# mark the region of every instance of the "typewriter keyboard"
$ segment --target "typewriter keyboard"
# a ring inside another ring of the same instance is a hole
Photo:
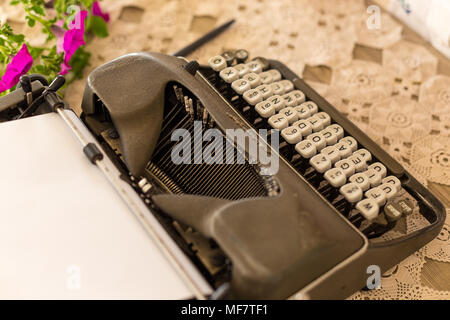
[[[361,220],[374,221],[382,214],[388,223],[398,220],[402,214],[401,207],[410,208],[411,204],[407,199],[393,205],[389,202],[401,192],[402,186],[398,178],[390,174],[385,166],[372,156],[371,152],[362,147],[355,138],[347,134],[345,128],[335,121],[314,102],[309,100],[302,91],[296,89],[291,81],[283,78],[282,74],[276,69],[270,69],[268,61],[263,58],[256,58],[252,61],[247,62],[243,59],[231,58],[232,53],[211,57],[208,62],[213,72],[207,76],[208,81],[228,100],[231,105],[252,124],[255,129],[278,129],[281,137],[280,146],[280,154],[310,183],[343,214],[356,224],[361,223]]]

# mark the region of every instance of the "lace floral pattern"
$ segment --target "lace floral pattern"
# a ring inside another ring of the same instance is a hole
[[[148,51],[173,52],[199,37],[204,32],[232,18],[237,20],[232,28],[192,54],[189,58],[205,63],[209,57],[228,49],[248,48],[253,56],[263,56],[279,59],[301,76],[305,67],[324,66],[331,70],[330,83],[308,82],[377,142],[423,184],[430,182],[450,185],[450,77],[437,74],[438,59],[425,48],[402,39],[402,26],[387,14],[382,13],[380,29],[368,29],[366,24],[369,17],[364,0],[349,0],[331,1],[327,0],[247,1],[234,0],[224,1],[214,0],[206,1],[126,0],[122,1],[104,0],[102,5],[111,13],[110,36],[90,43],[89,51],[93,53],[90,70],[86,70],[86,76],[98,65],[129,52]],[[383,277],[381,290],[357,292],[351,299],[450,299],[450,292],[435,289],[423,284],[423,271],[428,259],[450,264],[450,221],[447,217],[447,223],[438,237],[426,246],[391,269]],[[426,222],[419,214],[414,214],[388,234],[385,239],[393,238],[418,229]],[[355,44],[382,51],[379,63],[353,59]],[[66,98],[73,107],[79,108],[85,83],[85,79],[73,82],[67,91]],[[0,17],[13,21],[20,21],[17,12],[10,11],[8,4],[0,4]]]

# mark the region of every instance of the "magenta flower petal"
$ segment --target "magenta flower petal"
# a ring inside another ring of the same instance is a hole
[[[69,30],[65,32],[63,41],[64,61],[61,67],[61,74],[65,74],[71,69],[69,63],[70,60],[73,55],[80,46],[85,45],[84,37],[85,27],[85,20],[87,16],[88,12],[86,11],[80,11],[72,22],[69,26]]]
[[[109,22],[110,18],[109,14],[102,11],[102,10],[100,6],[99,1],[95,1],[93,4],[92,9],[92,13],[94,16],[98,16],[102,18],[105,22]]]
[[[57,23],[51,26],[51,30],[57,39],[57,46],[56,44],[57,53],[59,54],[63,52],[64,52],[64,46],[63,48],[64,40],[64,36],[66,32],[66,30],[61,26]]]
[[[0,93],[5,91],[11,88],[18,83],[21,76],[27,73],[30,69],[33,63],[33,59],[28,50],[26,44],[23,45],[8,65],[5,73],[2,77],[0,81]]]

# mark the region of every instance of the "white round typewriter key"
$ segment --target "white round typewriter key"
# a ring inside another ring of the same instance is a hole
[[[352,176],[355,172],[355,167],[352,162],[348,159],[344,159],[339,161],[335,164],[335,167],[340,168],[345,173],[346,177],[348,177]]]
[[[271,73],[268,71],[264,72],[263,72],[259,74],[260,77],[263,84],[269,84],[273,82],[273,78]]]
[[[365,160],[363,161],[370,162],[372,160],[372,156],[370,152],[367,150],[363,148],[362,149],[358,149],[358,150],[354,152],[354,155],[360,155]]]
[[[281,96],[277,95],[272,95],[268,100],[272,103],[274,107],[277,112],[284,108],[285,106],[285,102],[283,98]]]
[[[256,86],[256,90],[259,90],[263,97],[263,99],[266,99],[272,96],[272,91],[271,86],[267,84],[264,84],[257,87]]]
[[[321,150],[321,153],[327,155],[330,159],[333,164],[340,160],[340,156],[339,152],[336,147],[332,146],[329,146]]]
[[[326,155],[320,154],[318,154],[310,159],[310,164],[316,171],[320,173],[324,173],[328,170],[331,169],[332,163],[331,165],[331,161]]]
[[[333,132],[333,130],[332,130],[327,127],[321,131],[320,132],[324,137],[326,141],[327,145],[331,146],[332,145],[334,146],[337,142],[337,137]]]
[[[241,78],[247,80],[250,84],[252,88],[256,88],[257,87],[261,84],[261,80],[259,76],[255,73],[251,72],[252,73],[248,73]]]
[[[279,81],[280,83],[284,88],[285,93],[288,93],[292,91],[293,89],[294,91],[294,86],[292,82],[289,80],[283,80]]]
[[[320,112],[316,114],[318,115],[317,116],[323,121],[323,126],[326,127],[330,125],[331,123],[331,117],[325,112]]]
[[[348,202],[353,203],[360,201],[362,198],[363,194],[362,190],[357,184],[353,183],[349,183],[347,184],[346,184],[340,188],[340,192],[345,198]]]
[[[356,173],[349,178],[349,181],[356,184],[364,191],[368,190],[370,187],[370,182],[368,177],[363,173]]]
[[[390,183],[386,183],[382,184],[378,187],[380,188],[384,191],[386,196],[386,200],[389,200],[397,194],[397,191],[394,185]]]
[[[295,109],[291,107],[287,107],[287,108],[282,109],[279,113],[285,116],[288,120],[289,124],[292,124],[298,120],[298,116],[297,113]]]
[[[387,203],[384,209],[384,211],[386,218],[390,221],[396,221],[400,219],[403,215],[403,213],[400,206],[399,207],[398,203]]]
[[[268,122],[271,127],[275,129],[281,130],[287,128],[289,125],[288,119],[283,115],[277,114],[269,118]]]
[[[369,179],[371,187],[375,187],[380,185],[382,180],[381,174],[375,170],[373,169],[368,168],[367,170],[363,172]]]
[[[400,180],[397,177],[393,176],[388,176],[382,180],[382,184],[391,184],[395,186],[396,191],[400,191],[402,187],[401,184]]]
[[[245,92],[244,91],[243,97],[251,106],[252,104],[252,106],[257,104],[263,100],[261,93],[258,91],[260,90],[252,89]]]
[[[215,71],[219,72],[220,71],[227,67],[227,63],[224,57],[220,56],[213,56],[215,57],[211,57],[208,61],[209,66]]]
[[[274,115],[276,111],[272,103],[271,102],[266,100],[257,104],[255,107],[255,109],[259,115],[263,118],[269,118]]]
[[[294,90],[292,93],[295,100],[296,106],[300,105],[305,102],[306,97],[304,93],[302,91],[298,90]]]
[[[343,138],[338,142],[346,143],[351,148],[352,152],[356,151],[358,146],[357,142],[354,138],[350,136],[347,136]]]
[[[233,67],[238,71],[240,77],[242,77],[246,74],[250,72],[249,68],[244,64],[240,63],[242,64],[238,64]]]
[[[346,182],[346,176],[344,172],[341,169],[337,168],[332,168],[325,172],[324,177],[333,187],[337,188],[343,186]]]
[[[292,92],[290,93],[285,94],[281,97],[284,99],[286,107],[295,107],[296,105],[295,97],[294,96]]]
[[[269,72],[271,74],[274,81],[280,81],[282,79],[282,75],[281,74],[278,70],[274,69],[271,69],[266,72]]]
[[[371,221],[378,217],[379,211],[379,207],[375,200],[371,199],[365,199],[361,201],[360,201],[356,204],[356,208],[361,214],[364,218],[370,221]]]
[[[295,150],[304,158],[308,159],[316,155],[317,154],[317,150],[315,144],[308,140],[303,140],[296,145]]]
[[[234,91],[240,95],[241,95],[246,91],[251,89],[251,85],[250,84],[247,80],[243,79],[239,79],[232,82],[231,86]]]
[[[378,187],[374,187],[376,188],[369,189],[369,190],[365,192],[365,197],[375,200],[380,207],[384,205],[386,202],[386,195],[384,191],[380,188]]]
[[[300,131],[297,127],[291,126],[287,128],[286,128],[281,131],[281,136],[290,144],[296,144],[302,141],[302,135]]]
[[[295,108],[299,116],[299,119],[306,119],[310,117],[312,115],[309,108],[304,103],[299,106],[296,106]]]
[[[347,142],[343,141],[340,141],[335,145],[338,150],[339,150],[341,157],[342,158],[344,159],[352,155],[353,152],[352,151],[350,146]]]
[[[334,131],[332,132],[337,136],[338,140],[343,138],[344,136],[344,131],[342,127],[340,125],[336,124],[333,124],[328,127],[328,128]]]
[[[379,173],[381,173],[380,174],[382,178],[386,177],[387,173],[387,170],[385,166],[379,162],[377,162],[372,164],[367,168],[369,169],[373,169]]]
[[[282,95],[286,92],[285,91],[283,84],[279,82],[276,82],[271,84],[272,90],[275,95]]]
[[[312,127],[310,123],[308,121],[304,120],[300,120],[296,122],[292,125],[298,127],[303,137],[305,137],[311,134],[312,134]]]
[[[356,172],[362,172],[366,170],[367,168],[367,162],[364,160],[362,156],[358,155],[353,155],[348,158],[348,159],[352,161],[355,167]]]
[[[319,151],[326,147],[326,142],[323,136],[319,133],[313,133],[307,137],[307,139],[313,142],[316,146],[317,151]]]
[[[220,71],[220,76],[225,82],[230,83],[231,83],[236,80],[239,79],[239,74],[237,70],[232,67],[228,67]]]
[[[311,117],[310,117],[307,119],[306,119],[311,125],[313,129],[313,132],[318,132],[324,129],[322,120],[315,115]]]
[[[249,68],[251,72],[256,73],[261,73],[263,69],[263,67],[261,63],[255,60],[251,61],[246,64],[248,68]]]
[[[303,104],[303,105],[307,106],[309,108],[311,116],[317,113],[318,111],[318,107],[316,103],[312,101],[308,101]]]

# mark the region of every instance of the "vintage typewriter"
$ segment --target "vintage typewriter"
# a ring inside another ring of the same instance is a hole
[[[133,188],[148,209],[214,290],[213,298],[238,299],[285,299],[293,296],[312,299],[334,299],[347,297],[367,284],[369,266],[379,266],[383,273],[436,237],[446,219],[443,205],[398,163],[287,67],[280,62],[259,57],[250,60],[246,49],[214,56],[203,66],[183,58],[156,53],[139,53],[127,55],[100,66],[89,75],[83,99],[81,120],[120,173],[120,180]],[[211,142],[191,143],[191,162],[176,164],[170,158],[177,141],[172,140],[173,131],[185,128],[195,139],[195,123],[200,123],[202,132],[215,127],[224,135],[223,146],[235,161],[241,155],[245,162],[208,164],[194,161],[195,151],[207,149]],[[268,129],[272,136],[264,140],[270,153],[279,154],[279,169],[274,175],[267,175],[263,164],[252,162],[249,157],[249,147],[240,148],[224,134],[229,129],[253,130]],[[399,237],[390,237],[388,233],[411,214],[421,215],[429,224],[422,229]],[[99,149],[86,147],[85,152],[95,164]],[[279,148],[273,148],[271,137],[279,133]],[[48,109],[57,109],[54,102]]]

